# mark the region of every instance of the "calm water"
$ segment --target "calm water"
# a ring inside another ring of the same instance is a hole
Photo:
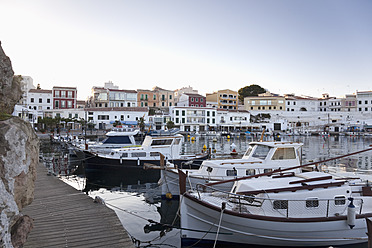
[[[180,247],[179,229],[168,226],[178,227],[179,223],[177,216],[178,201],[161,200],[159,186],[155,183],[138,182],[129,186],[118,172],[96,173],[91,173],[85,176],[67,176],[62,179],[77,188],[86,191],[93,198],[98,196],[104,199],[107,205],[115,210],[125,228],[139,247]],[[318,161],[350,153],[368,148],[372,143],[372,137],[359,137],[333,136],[329,137],[313,136],[286,136],[276,140],[299,142],[304,143],[303,152],[303,164],[314,161]],[[251,137],[242,136],[229,139],[225,137],[218,138],[216,143],[212,137],[195,137],[195,141],[185,137],[183,152],[187,154],[200,153],[205,145],[212,150],[214,158],[228,158],[233,145],[239,154],[237,157],[241,157],[251,141],[256,141]],[[326,163],[330,166],[337,166],[347,171],[354,171],[365,172],[372,169],[372,152],[367,152]],[[58,146],[45,145],[40,148],[45,158],[54,155],[59,160],[49,162],[50,169],[58,173],[68,173],[73,170],[65,166],[68,165],[66,158],[67,150]],[[368,247],[366,244],[348,247]],[[265,137],[266,140],[272,140],[274,137]],[[170,226],[159,225],[158,223],[166,224]]]

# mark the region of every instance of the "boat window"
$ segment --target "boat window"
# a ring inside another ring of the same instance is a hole
[[[182,139],[176,139],[175,141],[175,145],[176,145],[180,144],[181,140]]]
[[[207,167],[206,171],[207,169],[207,172],[210,172],[208,173],[212,172],[213,168],[211,167]]]
[[[274,200],[273,203],[273,208],[276,209],[288,209],[288,200]]]
[[[150,152],[150,156],[160,156],[159,152]]]
[[[120,156],[121,158],[126,157],[128,157],[128,153],[121,153]]]
[[[226,176],[237,176],[237,170],[235,168],[232,170],[226,170]]]
[[[272,172],[272,169],[264,169],[264,173]]]
[[[133,152],[131,157],[146,157],[146,152]]]
[[[157,140],[153,140],[151,146],[167,145],[171,145],[171,144],[173,140],[174,139],[155,139]]]
[[[288,148],[277,148],[277,149],[272,157],[272,160],[283,160],[292,159],[296,159],[295,149],[292,147]]]
[[[108,137],[101,143],[106,144],[131,144],[130,138],[127,136],[111,136],[109,137]]]
[[[247,150],[245,154],[243,155],[245,156],[249,156],[252,151],[253,147],[254,146],[250,145]]]
[[[334,199],[335,206],[336,205],[345,205],[346,203],[346,197],[344,196],[336,196]]]
[[[257,145],[257,146],[252,155],[252,157],[261,159],[265,159],[269,152],[271,148],[267,146],[261,145]]]
[[[319,202],[318,198],[310,198],[306,200],[306,208],[314,208],[319,207]]]
[[[248,176],[255,175],[255,169],[247,169],[246,172],[247,177]]]

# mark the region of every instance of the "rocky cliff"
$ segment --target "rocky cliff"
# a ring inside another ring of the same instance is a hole
[[[21,91],[19,78],[15,77],[10,60],[5,54],[0,44],[0,238],[0,247],[21,247],[25,241],[28,233],[32,230],[32,218],[22,215],[21,211],[23,207],[31,203],[34,195],[34,184],[36,177],[36,167],[39,157],[39,140],[30,124],[17,117],[11,116],[15,105],[21,97]]]

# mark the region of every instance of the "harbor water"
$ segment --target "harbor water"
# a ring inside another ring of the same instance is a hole
[[[137,247],[181,247],[178,212],[179,204],[178,200],[161,200],[161,187],[155,182],[142,182],[116,171],[109,171],[97,173],[92,172],[86,173],[81,168],[85,160],[72,155],[67,146],[52,145],[45,140],[41,146],[41,157],[50,171],[72,186],[87,193],[93,198],[102,198],[107,206],[115,210],[121,222],[131,237]],[[348,136],[288,136],[278,137],[266,136],[263,140],[272,140],[298,142],[303,143],[302,164],[319,161],[366,149],[372,144],[372,137]],[[234,157],[239,158],[243,155],[251,141],[257,141],[258,137],[240,135],[242,136],[222,137],[206,136],[184,137],[183,154],[190,154],[200,153],[206,149],[212,151],[212,159],[220,159],[233,157],[230,153],[234,147],[238,154]],[[345,171],[351,171],[357,173],[370,174],[372,180],[372,152],[366,152],[326,163],[330,167],[335,167]],[[367,247],[366,242],[365,244],[349,246],[347,247]],[[196,243],[194,247],[198,247]]]

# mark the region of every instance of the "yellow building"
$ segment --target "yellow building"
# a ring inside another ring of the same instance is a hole
[[[244,106],[245,110],[250,111],[285,111],[285,98],[282,96],[265,95],[261,95],[259,96],[245,97],[244,100]]]
[[[220,90],[216,92],[209,94],[207,92],[206,96],[207,106],[212,106],[217,108],[218,109],[237,110],[238,108],[238,92],[227,89],[223,90]]]

